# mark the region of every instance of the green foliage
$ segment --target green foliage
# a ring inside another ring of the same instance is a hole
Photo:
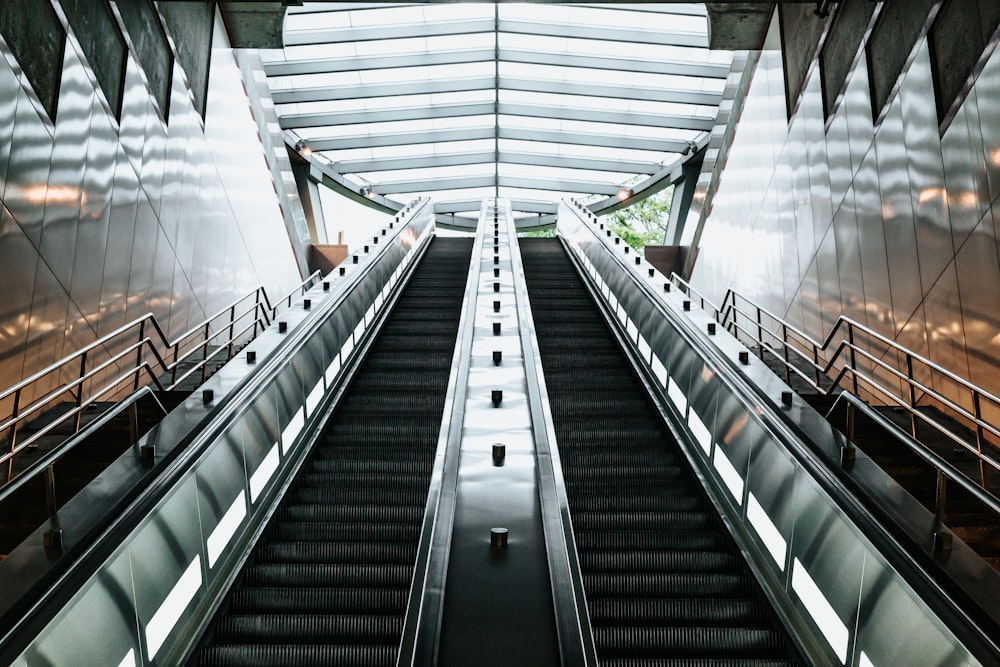
[[[614,212],[607,216],[606,221],[611,230],[636,250],[641,250],[647,245],[657,245],[663,243],[669,218],[670,207],[673,191],[671,187],[627,207]]]
[[[556,235],[556,230],[554,226],[553,228],[538,230],[526,231],[518,232],[518,236],[522,238],[554,238]]]

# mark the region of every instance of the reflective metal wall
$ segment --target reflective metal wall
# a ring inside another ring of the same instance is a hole
[[[263,152],[221,21],[217,17],[206,119],[196,113],[183,71],[175,63],[168,124],[158,115],[136,59],[128,58],[121,123],[116,122],[71,30],[66,44],[56,123],[52,125],[25,87],[19,67],[0,37],[0,348],[0,387],[4,387],[150,310],[176,335],[260,283],[276,294],[286,292],[299,278]]]
[[[860,55],[848,80],[846,92],[828,126],[824,123],[819,69],[814,61],[800,106],[790,123],[785,112],[781,55],[777,50],[762,53],[704,232],[692,283],[716,299],[732,286],[821,339],[843,313],[987,388],[1000,391],[1000,267],[997,241],[1000,206],[1000,53],[993,53],[954,120],[942,136],[938,128],[927,39],[919,40],[884,117],[873,124],[866,59]],[[971,408],[971,399],[946,386],[938,387]]]

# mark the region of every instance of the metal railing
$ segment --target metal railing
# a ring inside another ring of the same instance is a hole
[[[117,400],[147,383],[159,390],[173,390],[190,377],[200,373],[200,382],[207,380],[209,363],[230,360],[237,347],[252,340],[269,326],[281,308],[290,306],[295,297],[308,291],[322,276],[317,270],[288,293],[272,303],[264,287],[259,287],[208,317],[172,340],[168,338],[154,314],[148,313],[122,326],[40,370],[0,393],[0,405],[10,401],[10,413],[0,421],[0,442],[7,444],[0,458],[0,465],[5,467],[5,483],[14,478],[14,460],[19,454],[35,447],[41,439],[72,420],[72,434],[79,433],[84,410],[97,403]],[[38,427],[30,436],[19,440],[19,431],[30,420]],[[59,412],[50,419],[44,418],[46,410]],[[29,403],[21,405],[26,396]]]
[[[849,317],[840,316],[825,339],[817,340],[777,315],[731,289],[727,291],[720,306],[713,303],[675,273],[669,279],[703,309],[713,313],[715,320],[748,347],[755,347],[762,360],[768,355],[782,364],[786,383],[794,376],[820,393],[829,394],[845,389],[857,396],[862,388],[883,404],[902,408],[909,416],[911,437],[921,443],[920,426],[926,426],[978,459],[979,486],[985,488],[987,468],[1000,472],[1000,461],[996,443],[1000,442],[1000,428],[984,419],[984,413],[1000,414],[1000,397],[980,387]],[[967,428],[971,438],[932,413],[918,409],[930,406],[938,407],[961,427]],[[957,396],[967,396],[971,408],[934,387],[942,381],[955,388]],[[894,379],[900,383],[895,392],[884,379]],[[896,363],[887,362],[886,357],[895,357]]]

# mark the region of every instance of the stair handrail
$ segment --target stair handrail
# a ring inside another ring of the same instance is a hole
[[[155,315],[149,312],[123,325],[41,369],[0,392],[0,401],[12,399],[11,415],[0,422],[0,434],[6,431],[6,450],[0,457],[0,465],[7,462],[6,481],[11,481],[13,470],[13,458],[55,428],[72,418],[74,422],[73,434],[80,431],[82,411],[106,395],[117,396],[122,390],[121,385],[131,378],[133,392],[139,388],[144,373],[158,389],[172,389],[199,370],[204,381],[209,362],[226,350],[226,360],[232,358],[234,344],[250,333],[249,341],[266,329],[286,300],[290,303],[296,292],[304,293],[323,276],[316,270],[286,295],[272,304],[264,287],[259,286],[170,340]],[[17,433],[19,425],[67,393],[76,404],[73,408],[45,425],[22,444],[17,442]],[[78,364],[79,371],[75,379],[62,383],[24,407],[19,404],[24,390],[55,372],[61,372],[72,364]],[[138,329],[138,340],[115,353],[109,353],[109,358],[91,369],[87,370],[88,356],[96,350],[108,350],[111,342],[124,337]],[[123,370],[113,381],[84,395],[87,382],[114,365]],[[193,367],[178,378],[176,369],[200,350],[202,356]],[[171,382],[166,386],[155,376],[154,367],[171,374]],[[209,351],[212,342],[222,337],[226,331],[229,335],[215,350]],[[213,325],[227,313],[230,317],[213,333]],[[252,297],[253,305],[237,314],[237,309]],[[250,323],[237,330],[238,324],[252,314]],[[118,365],[131,356],[130,365]],[[152,327],[152,336],[147,334],[147,326]],[[151,364],[147,357],[150,353],[153,359]],[[157,348],[157,342],[164,351]]]
[[[149,385],[147,385],[132,393],[83,427],[73,435],[46,453],[8,483],[0,486],[0,504],[37,476],[45,473],[47,485],[54,487],[53,471],[52,466],[71,450],[83,442],[124,411],[134,407],[142,398],[150,398],[165,417],[168,412]],[[49,513],[53,512],[52,499],[49,499]],[[9,452],[4,456],[10,456]]]
[[[980,463],[980,483],[985,486],[984,464],[1000,471],[1000,462],[983,452],[983,445],[987,432],[1000,439],[1000,428],[982,418],[982,405],[984,400],[1000,408],[1000,397],[964,378],[848,316],[841,315],[827,336],[820,342],[799,328],[731,288],[725,293],[721,308],[706,298],[676,273],[671,273],[670,280],[686,293],[697,297],[703,305],[710,306],[719,325],[756,343],[761,357],[767,351],[784,365],[786,382],[793,373],[821,393],[828,395],[841,388],[842,381],[850,372],[852,393],[857,395],[859,380],[909,413],[911,427],[911,436],[919,441],[917,424],[924,423],[976,456]],[[974,426],[976,443],[974,448],[961,436],[931,417],[918,411],[918,393],[940,403]],[[970,392],[973,405],[972,412],[914,376],[914,362],[920,363],[933,373],[940,375]],[[885,370],[907,385],[908,402],[903,400],[876,379],[858,370],[857,361],[859,355]],[[858,332],[905,356],[906,373],[876,357],[855,342]],[[814,377],[810,378],[790,362],[790,352],[814,368]],[[794,337],[798,337],[811,352],[811,358],[795,345]],[[764,320],[765,316],[781,329],[780,335],[771,329]],[[821,387],[820,376],[830,377],[832,384],[827,388]],[[830,351],[836,341],[836,346],[825,363],[821,363],[821,354]],[[740,325],[739,315],[754,323],[749,327]],[[836,376],[829,376],[839,360],[843,364]],[[736,300],[746,303],[753,312],[741,310]],[[781,348],[776,350],[765,338],[765,334]],[[842,358],[846,350],[846,363]]]
[[[828,420],[836,411],[841,402],[846,403],[848,431],[853,430],[850,425],[854,423],[853,411],[859,411],[878,425],[883,433],[887,434],[934,468],[938,477],[938,489],[948,481],[956,483],[994,514],[1000,517],[1000,498],[988,490],[970,480],[968,476],[936,452],[914,439],[897,425],[873,409],[860,398],[848,392],[842,392],[833,403],[825,415]],[[945,493],[937,493],[935,501],[935,516],[940,520],[944,519],[945,509],[943,504],[946,497]],[[848,440],[853,442],[853,433],[846,433]]]

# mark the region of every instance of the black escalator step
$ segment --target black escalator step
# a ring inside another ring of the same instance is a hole
[[[783,650],[782,636],[774,630],[756,628],[702,627],[698,628],[628,627],[600,627],[594,629],[595,642],[601,650],[602,657],[666,658],[693,658],[707,660],[718,658],[768,658]]]
[[[670,531],[714,528],[716,524],[714,518],[706,512],[594,512],[576,511],[573,519],[574,525],[581,530],[665,530]]]
[[[372,392],[397,390],[398,391],[414,391],[441,393],[447,389],[448,374],[436,374],[432,376],[409,374],[382,372],[377,374],[370,374],[365,373],[356,378],[352,384],[351,389],[361,392]]]
[[[426,503],[427,495],[426,491],[422,489],[409,490],[403,489],[347,489],[324,487],[307,487],[299,486],[292,490],[291,501],[296,503],[311,504],[324,504],[339,505],[353,503],[368,505],[418,507],[422,513]]]
[[[333,523],[320,520],[308,521],[298,521],[282,520],[270,529],[269,538],[276,541],[326,542],[361,541],[376,543],[416,541],[419,537],[421,524],[379,523],[360,522],[348,523]]]
[[[383,563],[412,564],[416,557],[417,544],[350,542],[276,542],[263,545],[258,552],[259,562],[342,563],[369,563],[376,562]]]
[[[343,443],[331,439],[323,441],[314,454],[315,459],[366,460],[378,460],[419,462],[433,460],[434,450],[430,447],[402,447],[390,448],[383,446],[360,446]]]
[[[720,624],[730,626],[741,625],[746,627],[765,626],[772,621],[769,609],[762,600],[746,598],[641,598],[637,599],[594,598],[587,600],[591,622],[595,625],[627,625],[642,626],[665,625],[697,625]]]
[[[347,460],[336,458],[318,458],[313,460],[310,467],[311,472],[320,473],[352,475],[365,474],[376,476],[386,475],[391,476],[417,474],[425,474],[429,477],[434,460],[425,461],[387,460]]]
[[[352,444],[382,444],[383,440],[390,439],[398,441],[408,437],[413,443],[421,443],[427,440],[436,441],[439,431],[440,422],[436,422],[432,424],[416,422],[412,420],[392,419],[373,421],[364,421],[358,418],[346,418],[337,420],[333,425],[328,436],[337,441],[346,441]]]
[[[245,571],[245,585],[256,587],[328,587],[351,588],[405,588],[409,586],[413,569],[412,564],[380,564],[284,563],[254,564]]]
[[[752,595],[754,590],[751,582],[746,576],[722,573],[707,574],[697,573],[632,573],[624,574],[610,573],[585,574],[583,576],[588,597],[600,598],[605,597],[743,597]]]
[[[341,503],[314,503],[298,502],[288,505],[280,511],[281,523],[311,521],[341,523],[386,523],[413,524],[421,522],[424,512],[423,504],[346,504],[350,500],[345,498]],[[415,497],[425,498],[426,494],[414,494]]]
[[[312,588],[298,587],[294,588],[266,587],[262,588],[242,588],[235,591],[232,598],[232,613],[308,613],[341,614],[348,613],[365,614],[398,613],[405,612],[408,590],[400,589],[358,588],[336,588],[328,587]]]
[[[572,504],[574,511],[591,512],[676,512],[693,511],[703,509],[704,505],[697,497],[685,494],[661,495],[618,495],[608,494],[574,497]]]
[[[423,474],[383,476],[374,477],[366,475],[342,475],[323,473],[304,472],[296,481],[306,487],[331,487],[345,489],[351,488],[356,489],[384,488],[391,489],[427,489],[428,476]]]
[[[705,661],[701,659],[669,658],[661,659],[626,658],[601,660],[601,667],[705,667]],[[711,662],[712,667],[794,667],[800,663],[790,659],[748,658],[729,659],[721,658],[713,658]]]
[[[355,643],[396,645],[402,632],[404,617],[399,615],[310,615],[294,614],[268,615],[254,614],[228,616],[221,619],[216,632],[217,641],[224,644],[246,643],[251,644],[280,643],[284,644],[299,643],[351,644]]]
[[[223,645],[206,647],[201,652],[198,659],[198,667],[256,667],[262,665],[273,667],[295,667],[303,665],[321,665],[359,667],[394,667],[398,647],[381,645],[368,646],[254,644],[252,645]]]
[[[674,535],[662,531],[576,531],[578,547],[582,549],[611,550],[684,550],[688,549],[699,550],[718,550],[728,546],[717,531],[675,531]]]
[[[723,552],[655,551],[588,551],[579,555],[582,571],[588,573],[637,573],[670,572],[678,573],[741,572],[741,560],[737,555]]]
[[[671,480],[667,483],[662,483],[657,480],[606,480],[592,479],[580,480],[566,479],[566,485],[569,495],[571,507],[575,507],[575,501],[579,498],[593,498],[611,494],[637,496],[649,496],[660,497],[683,496],[689,497],[694,487],[694,483],[689,479],[681,479]]]
[[[597,480],[610,478],[620,480],[667,480],[687,477],[687,471],[680,466],[659,464],[635,465],[620,464],[620,465],[593,466],[585,468],[574,468],[565,472],[566,480],[580,481]]]

